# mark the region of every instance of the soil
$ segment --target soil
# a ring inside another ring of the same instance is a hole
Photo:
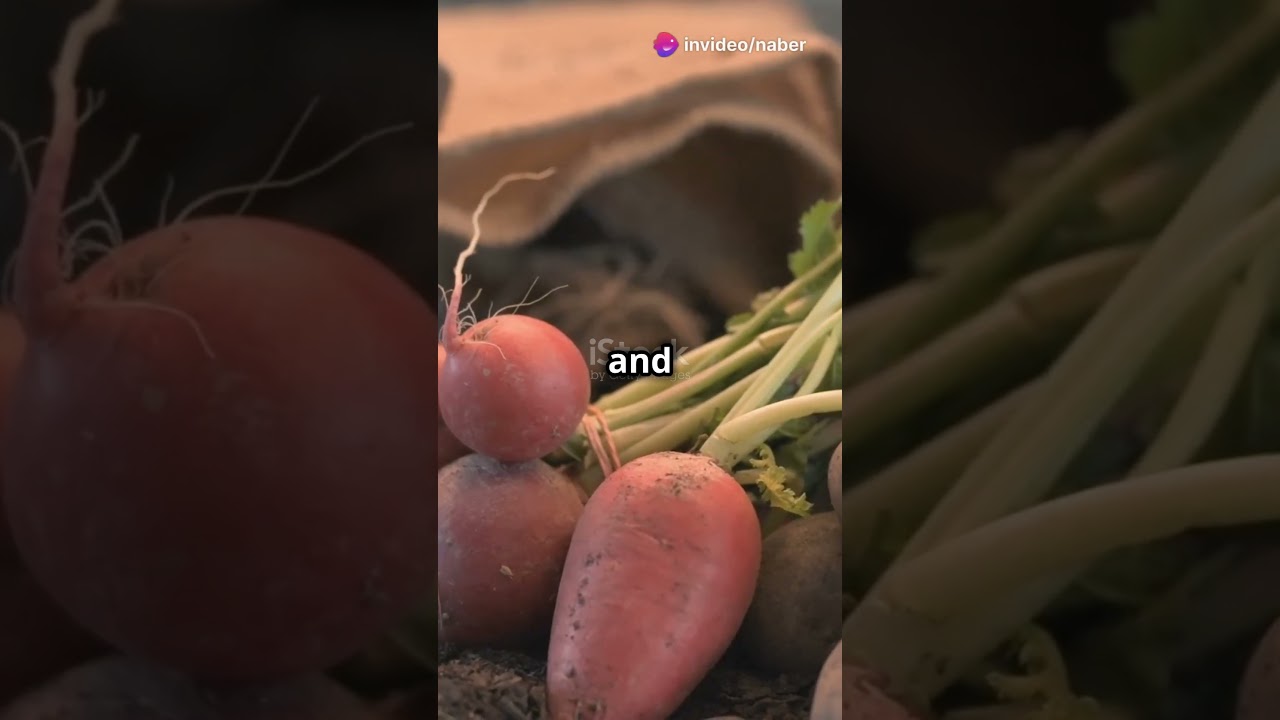
[[[521,654],[491,651],[468,651],[455,653],[447,650],[441,654],[437,705],[439,720],[542,720],[545,716],[545,668],[542,662]],[[806,720],[812,683],[799,683],[784,677],[763,677],[726,662],[709,676],[671,720],[705,720],[733,715],[748,720]]]

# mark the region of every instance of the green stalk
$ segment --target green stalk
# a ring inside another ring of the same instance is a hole
[[[699,449],[699,453],[712,458],[722,467],[729,470],[758,449],[761,444],[784,424],[793,420],[818,414],[842,412],[842,390],[830,390],[786,399],[761,407],[721,424]]]
[[[694,407],[679,412],[660,428],[625,445],[618,444],[619,459],[624,463],[649,454],[681,448],[689,444],[700,434],[709,428],[719,414],[724,412],[744,394],[748,388],[765,370],[759,369]],[[593,493],[603,479],[602,471],[598,463],[585,469],[579,477],[579,482],[589,494]]]
[[[1269,312],[1268,303],[1273,294],[1280,265],[1280,241],[1264,249],[1253,262],[1245,279],[1232,293],[1223,309],[1186,388],[1160,432],[1131,472],[1136,476],[1182,465],[1192,459],[1218,423],[1247,364]]]
[[[968,660],[985,652],[1030,618],[1017,614],[1030,608],[1029,597],[1047,601],[1061,591],[1063,578],[1073,576],[1110,549],[1162,539],[1190,529],[1280,520],[1280,456],[1272,455],[1195,465],[1102,486],[1037,505],[950,541],[895,568],[847,621],[844,630],[846,657],[887,674],[891,690],[921,703],[934,695],[968,666]],[[953,648],[966,648],[973,653],[957,658]]]
[[[957,261],[908,312],[879,327],[875,337],[853,347],[845,359],[848,377],[866,377],[879,371],[956,320],[988,301],[1033,249],[1042,234],[1074,202],[1145,147],[1152,136],[1197,107],[1200,100],[1237,75],[1272,47],[1280,35],[1280,13],[1267,11],[1248,24],[1220,48],[1159,93],[1135,106],[1103,128],[1059,170]],[[1246,183],[1233,183],[1238,191],[1248,190]],[[1246,198],[1242,206],[1257,198]],[[1261,151],[1265,142],[1254,148]]]
[[[843,314],[837,310],[836,321],[828,331],[826,339],[820,348],[807,376],[794,395],[798,396],[812,393],[821,385],[825,377],[829,374],[835,355],[841,344],[843,335],[841,319]]]
[[[1191,461],[1219,419],[1241,374],[1267,315],[1267,300],[1271,298],[1280,264],[1280,241],[1266,247],[1251,263],[1248,274],[1224,305],[1186,389],[1155,440],[1130,474],[1142,475],[1174,468]],[[1045,575],[1027,589],[1011,593],[997,605],[990,606],[981,618],[968,618],[950,631],[941,647],[951,648],[957,657],[975,657],[995,639],[1020,624],[1027,622],[1087,568],[1087,562],[1082,562]]]
[[[976,456],[1017,406],[1024,401],[1035,384],[1028,384],[1009,393],[866,480],[845,491],[842,499],[844,536],[843,549],[847,575],[854,571],[866,582],[883,569],[853,566],[867,556],[877,538],[909,538],[951,485],[957,473]]]
[[[1280,221],[1280,200],[1274,200],[1218,245],[1208,241],[1220,235],[1218,227],[1253,210],[1280,181],[1280,85],[1277,81],[1258,105],[1232,142],[1138,265],[1049,372],[1037,400],[1022,409],[965,474],[908,549],[914,551],[948,535],[960,533],[1036,499],[1046,491],[1110,405],[1136,373],[1153,347],[1194,302],[1219,286],[1252,255]]]
[[[1098,308],[1133,265],[1141,250],[1119,246],[1068,260],[1035,273],[1010,289],[1001,301],[954,328],[885,371],[849,390],[844,440],[851,446],[867,440],[883,427],[902,420],[942,395],[1000,367],[1007,372],[1034,362],[1044,363],[1043,353],[1060,348]]]
[[[1040,401],[1047,392],[1042,385],[1017,412],[983,454],[989,453],[1020,422],[1019,415],[1029,408],[1036,411],[1028,423],[1044,420],[1043,436],[1020,437],[1022,443],[1004,451],[1013,455],[1039,449],[1054,441],[1064,442],[1057,433],[1069,434],[1068,443],[1083,443],[1077,433],[1087,436],[1120,391],[1142,364],[1153,346],[1164,338],[1188,308],[1216,289],[1267,240],[1280,241],[1280,197],[1276,198],[1216,245],[1197,267],[1168,282],[1167,292],[1155,295],[1131,321],[1130,332],[1114,338],[1105,355],[1096,359],[1102,366],[1085,381],[1067,388],[1057,407]],[[1042,574],[1022,587],[1014,588],[987,607],[983,613],[951,623],[933,622],[928,633],[922,625],[896,628],[907,636],[893,638],[877,619],[886,604],[881,594],[902,567],[911,566],[914,558],[948,541],[944,537],[932,545],[921,541],[929,526],[975,481],[974,470],[984,458],[980,455],[899,557],[898,563],[887,572],[866,602],[857,608],[846,625],[846,640],[857,643],[869,653],[887,652],[881,643],[900,645],[892,659],[899,665],[878,668],[894,676],[894,681],[915,695],[929,695],[940,690],[959,669],[992,649],[1010,632],[1045,606],[1086,564],[1042,568]],[[1018,473],[999,480],[1051,484],[1067,459],[1055,456],[1047,467],[1027,464]],[[937,659],[936,666],[950,669],[944,672],[906,663],[910,654]],[[1023,463],[1045,462],[1043,457],[1032,454]]]
[[[748,344],[774,316],[785,309],[787,305],[807,291],[816,282],[835,269],[841,267],[843,257],[842,247],[838,247],[834,252],[780,291],[773,297],[745,324],[736,331],[730,334],[730,340],[716,351],[699,358],[691,367],[690,372],[695,373]]]
[[[769,359],[796,333],[800,325],[787,325],[766,332],[756,337],[749,343],[686,379],[676,383],[643,400],[605,413],[606,419],[611,429],[624,427],[659,415],[681,405],[702,392],[735,374]]]
[[[1049,501],[1010,515],[949,541],[899,567],[885,582],[879,597],[886,607],[934,622],[960,617],[976,611],[1025,582],[1052,570],[1091,561],[1114,549],[1155,541],[1196,528],[1212,528],[1280,520],[1280,455],[1266,455],[1193,465],[1104,485]]]
[[[780,388],[825,330],[820,330],[834,317],[839,322],[843,296],[843,272],[838,272],[809,314],[783,346],[765,367],[764,372],[738,401],[724,419],[728,421],[769,403]]]
[[[732,336],[724,335],[708,342],[690,351],[678,359],[678,368],[672,377],[663,378],[659,377],[640,378],[627,384],[613,392],[599,398],[594,404],[597,409],[605,411],[611,410],[641,401],[683,380],[677,379],[689,374],[689,369],[724,350],[732,340]]]

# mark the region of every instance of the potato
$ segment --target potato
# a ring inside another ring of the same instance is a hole
[[[311,676],[272,686],[217,693],[200,688],[173,672],[119,656],[113,656],[75,669],[29,694],[0,714],[0,720],[376,720],[372,711],[346,689],[322,676]]]
[[[1255,650],[1247,668],[1240,686],[1236,720],[1274,720],[1280,716],[1280,620],[1277,620],[1265,634]]]
[[[832,504],[838,520],[842,521],[842,499],[843,485],[842,472],[843,468],[842,459],[842,451],[843,443],[841,442],[836,448],[830,460],[828,471],[828,485]]]
[[[816,676],[841,633],[842,617],[841,535],[839,522],[834,513],[827,512],[796,520],[784,526],[765,539],[761,569],[755,596],[740,633],[742,648],[752,663],[764,670],[801,676]]]

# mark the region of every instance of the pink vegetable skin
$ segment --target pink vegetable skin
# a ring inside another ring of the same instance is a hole
[[[550,627],[556,594],[570,540],[584,505],[577,485],[541,460],[508,465],[474,453],[458,460],[440,470],[438,482],[439,521],[438,582],[441,639],[460,645],[520,648],[545,639]]]
[[[542,320],[520,315],[498,315],[477,323],[460,336],[456,335],[456,322],[451,325],[452,307],[444,328],[444,344],[447,355],[440,379],[440,410],[449,429],[466,446],[482,454],[509,463],[541,458],[561,446],[575,431],[588,405],[590,390],[589,372],[582,354],[562,332]]]
[[[438,466],[442,468],[451,462],[471,452],[456,438],[445,423],[441,416],[438,423],[437,448]],[[438,345],[438,380],[443,374],[446,356],[446,352],[443,345]]]
[[[751,603],[761,561],[761,532],[753,506],[741,486],[708,458],[666,451],[632,461],[609,476],[588,502],[573,537],[559,589],[548,660],[548,697],[551,720],[662,720],[671,716],[727,649]]]
[[[431,309],[392,273],[341,241],[284,223],[243,217],[206,218],[159,229],[123,244],[70,285],[61,278],[61,215],[74,145],[76,110],[68,63],[86,40],[71,33],[55,78],[55,121],[16,262],[16,308],[30,344],[13,386],[3,455],[4,495],[16,544],[35,577],[76,620],[117,647],[199,676],[220,680],[255,679],[326,668],[362,646],[429,594],[434,577],[435,528],[423,519],[435,502],[435,452],[421,441],[436,424],[435,380],[422,372],[433,344]],[[78,22],[81,31],[103,26],[115,4],[102,1]]]

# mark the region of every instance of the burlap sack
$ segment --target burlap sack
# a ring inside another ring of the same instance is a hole
[[[731,0],[724,2],[612,2],[472,7],[439,11],[439,57],[452,79],[439,136],[439,213],[442,272],[452,267],[460,239],[471,235],[471,215],[480,197],[505,173],[557,168],[549,180],[508,185],[488,206],[482,221],[482,251],[469,266],[489,295],[508,300],[494,285],[519,274],[513,290],[527,289],[529,274],[591,294],[613,286],[654,281],[666,295],[655,301],[661,334],[696,321],[692,306],[704,303],[723,313],[740,311],[756,293],[784,279],[783,255],[795,245],[798,214],[817,199],[841,192],[841,48],[811,28],[802,12],[784,3]],[[574,205],[593,221],[586,234],[627,239],[631,260],[605,259],[583,268],[583,253],[533,247],[521,252],[495,252],[492,248],[517,248],[549,230]],[[661,31],[694,41],[721,38],[804,42],[801,52],[691,52],[683,48],[667,59],[658,57],[651,45]],[[610,297],[589,297],[587,315],[596,315],[624,292],[616,288]],[[585,306],[579,294],[560,309]]]

